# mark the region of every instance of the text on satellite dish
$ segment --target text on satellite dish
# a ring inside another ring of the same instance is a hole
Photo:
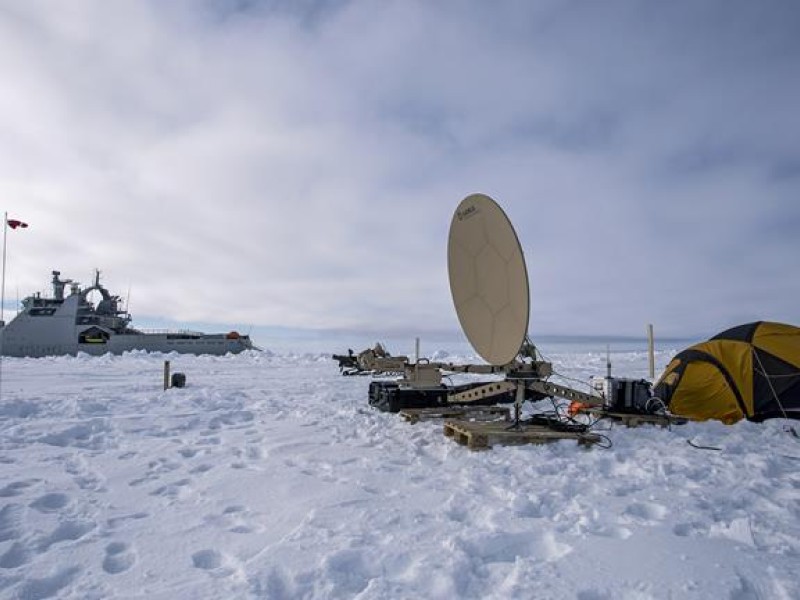
[[[479,212],[477,208],[474,204],[462,210],[457,211],[457,216],[460,221],[462,221],[467,218],[473,216]]]

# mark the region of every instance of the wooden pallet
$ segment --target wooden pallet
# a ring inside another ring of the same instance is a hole
[[[543,426],[522,424],[518,427],[513,427],[509,422],[488,422],[446,421],[444,425],[444,435],[452,438],[458,443],[474,450],[488,449],[495,445],[543,444],[566,439],[575,440],[580,444],[590,445],[601,442],[602,438],[596,434],[588,433],[558,432]]]
[[[406,409],[399,411],[399,415],[411,424],[421,421],[436,419],[458,419],[470,421],[510,421],[510,408],[498,406],[454,406],[450,407],[421,408],[413,409]]]
[[[582,408],[579,412],[585,414],[598,418],[607,418],[622,423],[628,427],[637,427],[644,424],[650,424],[662,427],[685,424],[687,419],[670,415],[642,414],[612,412],[600,407]]]

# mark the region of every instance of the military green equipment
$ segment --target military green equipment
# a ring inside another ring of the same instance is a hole
[[[408,356],[391,356],[379,342],[374,347],[365,350],[356,355],[350,348],[347,355],[333,355],[333,359],[338,361],[340,370],[343,375],[365,375],[377,373],[383,374],[396,373],[402,373],[408,363]]]

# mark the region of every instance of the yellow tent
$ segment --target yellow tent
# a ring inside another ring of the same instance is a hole
[[[784,324],[769,322],[755,322],[730,329],[704,342],[690,347],[675,356],[654,388],[654,394],[665,402],[672,413],[697,420],[716,419],[731,424],[743,418],[758,421],[775,417],[800,418],[800,328]]]

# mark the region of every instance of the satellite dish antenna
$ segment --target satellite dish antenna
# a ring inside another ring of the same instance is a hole
[[[513,426],[480,424],[481,433],[470,439],[487,439],[490,434],[505,438],[513,428],[526,434],[525,439],[543,441],[577,436],[582,442],[598,443],[601,437],[585,433],[587,427],[547,415],[521,421],[521,406],[527,400],[534,401],[549,397],[557,397],[591,406],[602,406],[605,399],[548,381],[553,372],[551,363],[536,359],[536,349],[527,336],[530,309],[529,282],[524,256],[514,228],[505,213],[493,199],[483,194],[472,194],[461,201],[452,219],[448,239],[448,267],[451,293],[462,329],[475,350],[487,364],[456,364],[416,360],[411,364],[406,357],[372,356],[366,351],[356,356],[335,356],[344,374],[371,373],[402,373],[403,377],[391,382],[372,381],[369,392],[370,404],[391,412],[409,408],[435,408],[441,417],[441,406],[472,406],[513,399],[515,412]],[[504,379],[460,384],[442,383],[442,373],[458,373],[505,374]]]
[[[527,335],[530,305],[528,275],[522,250],[514,228],[502,208],[489,196],[482,194],[472,194],[464,199],[457,208],[451,223],[448,242],[448,266],[451,294],[462,329],[476,352],[489,364],[499,366],[511,363],[521,351]]]

